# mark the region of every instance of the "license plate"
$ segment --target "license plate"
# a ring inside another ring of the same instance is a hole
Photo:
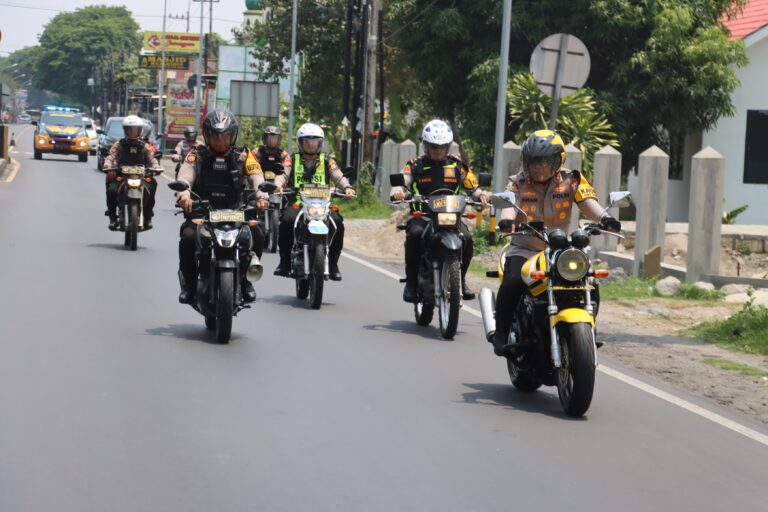
[[[139,175],[143,176],[145,172],[145,168],[144,167],[134,166],[127,166],[121,168],[121,173],[124,175]]]
[[[239,222],[241,223],[245,221],[244,212],[239,210],[212,210],[209,217],[210,222],[217,223],[235,223]]]
[[[306,185],[302,188],[301,193],[302,197],[316,199],[327,199],[329,195],[330,190],[328,186],[306,186]]]
[[[439,208],[443,208],[445,207],[447,203],[445,198],[434,199],[432,207],[436,209]]]
[[[274,180],[276,176],[276,174],[272,171],[265,171],[264,174],[265,179],[268,180]]]

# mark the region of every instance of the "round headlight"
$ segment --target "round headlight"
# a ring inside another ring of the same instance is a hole
[[[563,230],[559,229],[555,229],[548,234],[549,244],[552,249],[559,249],[564,248],[567,244],[567,235]]]
[[[557,259],[556,266],[558,274],[564,279],[570,281],[578,281],[584,277],[588,271],[589,264],[586,254],[580,250],[571,248],[565,250],[560,253]]]

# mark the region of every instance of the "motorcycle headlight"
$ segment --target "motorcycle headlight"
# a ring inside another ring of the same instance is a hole
[[[451,226],[457,223],[458,218],[456,213],[438,213],[437,218],[438,225],[445,226]]]
[[[324,216],[326,213],[326,207],[322,206],[310,206],[307,210],[309,217],[315,218]]]
[[[135,179],[131,178],[133,179],[127,179],[126,181],[128,186],[131,187],[139,187],[141,184],[142,179]]]
[[[216,238],[219,245],[225,248],[233,247],[237,239],[240,230],[224,230],[214,229],[214,233]]]
[[[570,281],[579,281],[585,276],[588,271],[589,265],[588,259],[585,253],[579,249],[571,248],[562,251],[557,259],[556,268],[559,275],[564,279]]]

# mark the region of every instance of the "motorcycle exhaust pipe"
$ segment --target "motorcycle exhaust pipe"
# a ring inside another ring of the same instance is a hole
[[[495,296],[489,287],[484,287],[480,290],[479,297],[479,301],[485,334],[487,340],[491,340],[495,333]]]
[[[250,262],[248,266],[247,273],[248,278],[252,281],[256,281],[260,280],[263,274],[263,267],[259,259],[255,253],[251,251],[250,256]]]

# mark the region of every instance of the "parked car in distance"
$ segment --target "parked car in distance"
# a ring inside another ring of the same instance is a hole
[[[99,140],[98,142],[99,137],[92,119],[88,118],[90,117],[83,116],[83,121],[85,125],[86,132],[89,138],[89,155],[95,156],[98,149]]]
[[[32,120],[30,115],[25,112],[21,112],[17,117],[17,122],[21,124],[29,124]]]

